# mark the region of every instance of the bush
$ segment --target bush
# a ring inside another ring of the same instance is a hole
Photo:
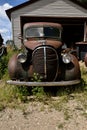
[[[0,59],[0,80],[2,78],[5,73],[6,71],[7,73],[8,61],[8,56],[2,56]]]
[[[16,52],[18,51],[15,49],[14,50],[11,48],[7,48],[7,54],[2,56],[1,58],[0,56],[0,78],[1,80],[6,73],[7,76],[8,70],[8,62],[11,56]]]

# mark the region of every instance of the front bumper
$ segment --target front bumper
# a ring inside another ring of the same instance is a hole
[[[25,86],[45,86],[43,87],[47,86],[49,87],[50,86],[69,86],[73,85],[80,84],[81,80],[80,79],[76,79],[78,80],[66,81],[52,82],[32,82],[18,81],[8,80],[7,83],[11,85]]]

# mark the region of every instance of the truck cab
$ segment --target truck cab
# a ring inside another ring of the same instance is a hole
[[[63,44],[62,37],[62,29],[63,31],[62,25],[58,23],[42,22],[36,22],[32,23],[26,23],[23,28],[23,35],[21,39],[23,43],[22,44],[22,52],[18,54],[13,55],[9,61],[8,66],[8,70],[10,78],[11,80],[7,83],[14,84],[31,86],[59,86],[72,85],[80,83],[80,77],[81,79],[79,63],[77,58],[72,52],[71,48],[67,48],[67,47],[64,42]],[[31,81],[34,76],[35,73],[40,81],[40,82]]]

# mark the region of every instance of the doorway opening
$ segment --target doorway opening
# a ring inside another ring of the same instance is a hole
[[[66,24],[68,25],[63,25],[63,29],[62,38],[63,42],[68,46],[66,47],[75,47],[75,43],[78,42],[83,41],[84,35],[84,24],[78,25],[79,24],[75,24],[69,25],[71,24]]]

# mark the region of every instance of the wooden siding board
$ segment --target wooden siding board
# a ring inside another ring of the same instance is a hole
[[[85,14],[85,10],[83,13],[82,11],[77,9],[74,7],[67,7],[63,6],[65,7],[60,7],[52,8],[54,7],[50,8],[44,7],[36,10],[29,13],[29,15],[37,15],[42,16],[40,15],[49,16],[55,16],[53,15],[58,16],[71,17],[73,17],[71,15],[72,13],[74,17],[87,17],[87,11]]]
[[[39,1],[41,2],[37,1],[39,2],[32,4],[34,5],[28,6],[25,8],[23,8],[19,10],[13,12],[13,15],[17,16],[18,15],[31,15],[29,16],[33,15],[37,15],[36,16],[40,15],[40,16],[44,14],[44,16],[46,16],[51,15],[49,16],[56,15],[54,16],[62,15],[66,16],[71,17],[70,13],[69,12],[73,13],[73,16],[78,16],[76,17],[80,16],[84,16],[84,17],[86,16],[87,18],[87,10],[82,8],[83,7],[80,7],[77,5],[71,2],[66,2],[66,0],[65,1],[63,0],[56,0],[56,3],[54,0],[52,4],[51,2],[50,4],[50,1],[49,2],[49,4],[48,4],[44,6],[45,3],[44,0]],[[43,7],[42,5],[43,2]],[[52,0],[51,1],[52,2]]]
[[[12,24],[13,30],[12,28],[13,36],[14,43],[17,47],[18,48],[20,49],[21,45],[21,40],[18,39],[18,34],[21,33],[20,24],[20,17],[14,17],[16,18],[12,17]]]

